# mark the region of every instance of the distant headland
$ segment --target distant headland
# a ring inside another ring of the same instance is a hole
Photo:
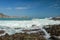
[[[2,13],[0,13],[0,18],[30,18],[27,16],[12,16],[6,15]]]
[[[0,18],[31,18],[28,16],[12,16],[6,15],[2,13],[0,13]],[[49,17],[49,19],[56,20],[60,20],[60,16],[55,16],[57,17]],[[35,18],[34,16],[33,18]]]

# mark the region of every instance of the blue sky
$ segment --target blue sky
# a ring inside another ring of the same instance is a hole
[[[60,16],[60,0],[0,0],[0,13],[3,13],[7,15],[16,16],[25,16],[38,17],[49,17],[53,16],[51,17],[56,16]]]

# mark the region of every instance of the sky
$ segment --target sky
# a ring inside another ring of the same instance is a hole
[[[12,16],[23,16],[36,17],[49,17],[60,16],[60,0],[0,0],[0,13],[1,13]]]

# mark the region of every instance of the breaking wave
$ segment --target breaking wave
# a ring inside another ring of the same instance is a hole
[[[46,39],[48,37],[49,38],[50,37],[48,33],[47,33],[45,29],[42,28],[46,25],[49,25],[60,24],[60,21],[56,21],[47,19],[33,19],[31,20],[19,20],[21,21],[15,20],[0,20],[0,30],[4,30],[6,32],[2,34],[0,34],[0,36],[7,34],[5,33],[8,33],[10,35],[17,33],[23,33],[25,32],[21,30],[26,30],[37,29],[41,29],[42,32],[43,30],[46,36]],[[29,33],[36,33],[38,31],[32,31],[30,32],[26,32]]]

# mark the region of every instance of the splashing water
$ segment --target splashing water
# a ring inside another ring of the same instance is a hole
[[[23,20],[18,21],[16,20],[17,21],[13,20],[9,21],[11,20],[7,21],[9,20],[5,21],[7,20],[4,21],[0,20],[0,30],[4,30],[5,32],[4,34],[0,34],[0,36],[5,35],[6,32],[7,33],[10,35],[17,33],[25,33],[21,30],[25,30],[29,29],[27,30],[34,29],[40,29],[45,33],[45,37],[48,38],[50,37],[49,33],[47,33],[47,32],[44,28],[43,30],[44,25],[49,25],[60,24],[60,21],[56,21],[47,19],[34,19],[32,20],[27,20],[23,21],[25,20],[21,21]],[[32,26],[32,25],[37,25],[33,27]],[[20,29],[15,29],[15,28],[19,28]],[[37,28],[37,26],[38,26],[38,27]],[[29,31],[29,33],[30,33],[30,32]]]
[[[45,36],[43,36],[47,39],[51,37],[50,36],[49,34],[45,29],[41,28],[41,29],[45,34]]]

